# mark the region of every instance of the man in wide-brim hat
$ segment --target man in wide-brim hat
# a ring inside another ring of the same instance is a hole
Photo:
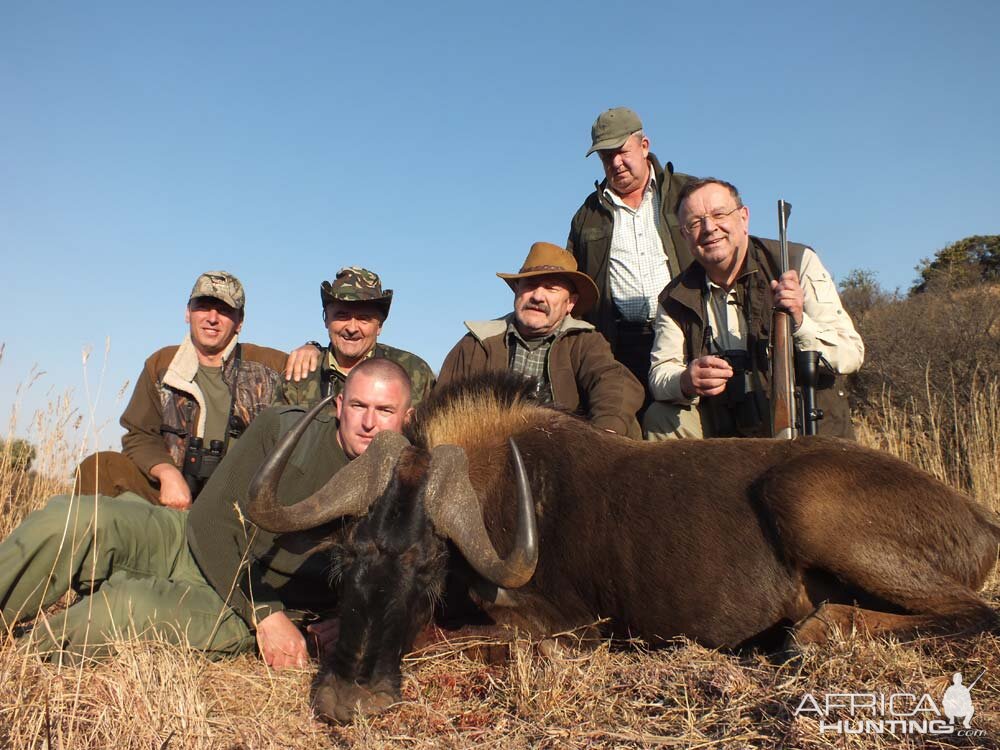
[[[644,400],[643,388],[626,367],[614,359],[607,341],[591,324],[574,318],[572,314],[584,314],[598,302],[599,292],[592,278],[578,271],[576,260],[565,250],[551,243],[536,242],[518,273],[497,273],[514,291],[514,310],[500,319],[479,322],[465,321],[468,332],[446,356],[438,381],[439,385],[484,372],[510,370],[536,380],[538,399],[586,416],[598,428],[635,438],[641,435],[635,415]]]

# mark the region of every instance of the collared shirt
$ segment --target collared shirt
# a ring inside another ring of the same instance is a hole
[[[748,327],[738,295],[738,284],[728,290],[706,278],[706,288],[704,294],[708,324],[712,333],[709,350],[716,354],[732,350],[747,351]]]
[[[656,312],[658,296],[671,278],[659,230],[659,190],[653,169],[650,165],[650,176],[639,207],[634,210],[609,188],[605,188],[604,194],[613,209],[613,231],[610,249],[609,268],[609,284],[611,296],[624,320],[632,322],[644,322],[652,320]]]
[[[804,300],[802,324],[792,332],[796,349],[820,351],[836,373],[845,374],[856,372],[864,360],[864,346],[851,320],[843,308],[831,276],[812,249],[807,248],[803,253],[800,274]],[[650,392],[656,400],[687,404],[698,400],[685,398],[680,385],[680,379],[688,364],[685,357],[684,332],[659,304],[654,326],[655,336],[651,357],[649,380]],[[713,334],[713,353],[727,349],[746,349],[748,327],[734,293],[728,293],[710,282],[711,304],[707,305],[707,324],[711,326]]]
[[[547,368],[548,353],[561,328],[541,338],[525,339],[518,331],[513,320],[508,324],[506,335],[508,343],[509,361],[509,369],[530,378],[534,378],[538,384],[536,391],[536,396],[540,403],[548,403],[552,401],[551,385]]]
[[[332,344],[328,349],[327,356],[327,360],[330,370],[335,371],[345,378],[348,373],[343,370],[337,361]],[[363,361],[373,357],[375,352],[374,345],[360,361]]]

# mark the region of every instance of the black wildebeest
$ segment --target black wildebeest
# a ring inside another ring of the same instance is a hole
[[[278,446],[252,485],[248,514],[258,525],[279,533],[311,529],[346,515],[358,518],[334,553],[341,619],[339,644],[321,668],[312,704],[321,716],[338,721],[383,708],[399,699],[401,658],[430,619],[451,562],[475,572],[478,604],[492,621],[541,637],[603,620],[600,635],[639,637],[654,645],[681,634],[713,647],[738,647],[786,625],[797,644],[823,642],[834,625],[896,634],[986,629],[1000,622],[996,613],[976,593],[997,560],[1000,518],[917,468],[888,455],[835,439],[803,438],[792,441],[757,439],[639,443],[594,429],[579,419],[533,403],[524,382],[494,376],[448,388],[423,406],[407,436],[381,432],[366,451],[313,496],[286,508],[273,495],[281,469],[297,438],[295,430]]]

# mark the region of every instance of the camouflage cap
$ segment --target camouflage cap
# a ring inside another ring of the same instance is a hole
[[[197,279],[189,297],[189,301],[199,297],[208,297],[220,300],[237,310],[243,310],[245,306],[245,295],[243,286],[237,277],[225,271],[212,271],[201,274]]]
[[[349,302],[372,302],[381,308],[387,317],[392,299],[393,291],[388,289],[383,292],[380,279],[376,273],[360,267],[351,266],[340,269],[333,281],[323,281],[321,285],[321,298],[324,305],[330,302],[338,301]]]
[[[642,122],[636,113],[630,109],[623,107],[608,109],[597,117],[592,127],[592,145],[585,156],[588,156],[597,150],[616,149],[622,146],[632,134],[643,129]]]

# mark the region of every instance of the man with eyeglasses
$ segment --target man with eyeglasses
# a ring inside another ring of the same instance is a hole
[[[285,380],[276,399],[276,405],[311,406],[330,394],[337,396],[342,392],[347,376],[354,367],[369,358],[386,358],[398,364],[405,370],[411,381],[413,406],[418,405],[429,393],[434,384],[434,373],[425,361],[413,353],[380,343],[378,339],[392,303],[393,292],[390,288],[383,291],[379,275],[362,267],[352,266],[339,269],[333,281],[323,281],[320,288],[324,319],[330,343],[326,347],[313,340],[291,352],[285,368]]]
[[[649,377],[650,391],[656,400],[646,412],[643,426],[647,439],[719,437],[769,436],[770,424],[768,346],[773,308],[782,308],[792,316],[795,349],[820,351],[832,370],[820,379],[816,405],[825,412],[818,429],[821,435],[854,437],[842,376],[860,369],[865,347],[841,303],[833,280],[811,248],[789,242],[789,272],[779,273],[779,243],[749,235],[749,212],[733,184],[710,177],[686,183],[677,199],[677,213],[682,233],[696,261],[666,287],[659,298]]]
[[[663,167],[652,152],[640,118],[630,109],[619,107],[604,111],[592,125],[592,144],[586,155],[598,153],[606,177],[587,198],[572,219],[566,248],[575,256],[579,269],[596,281],[600,294],[600,303],[583,317],[608,339],[615,357],[629,368],[646,387],[658,295],[669,281],[687,267],[692,257],[680,233],[674,208],[680,189],[691,177],[674,171],[670,161]]]

